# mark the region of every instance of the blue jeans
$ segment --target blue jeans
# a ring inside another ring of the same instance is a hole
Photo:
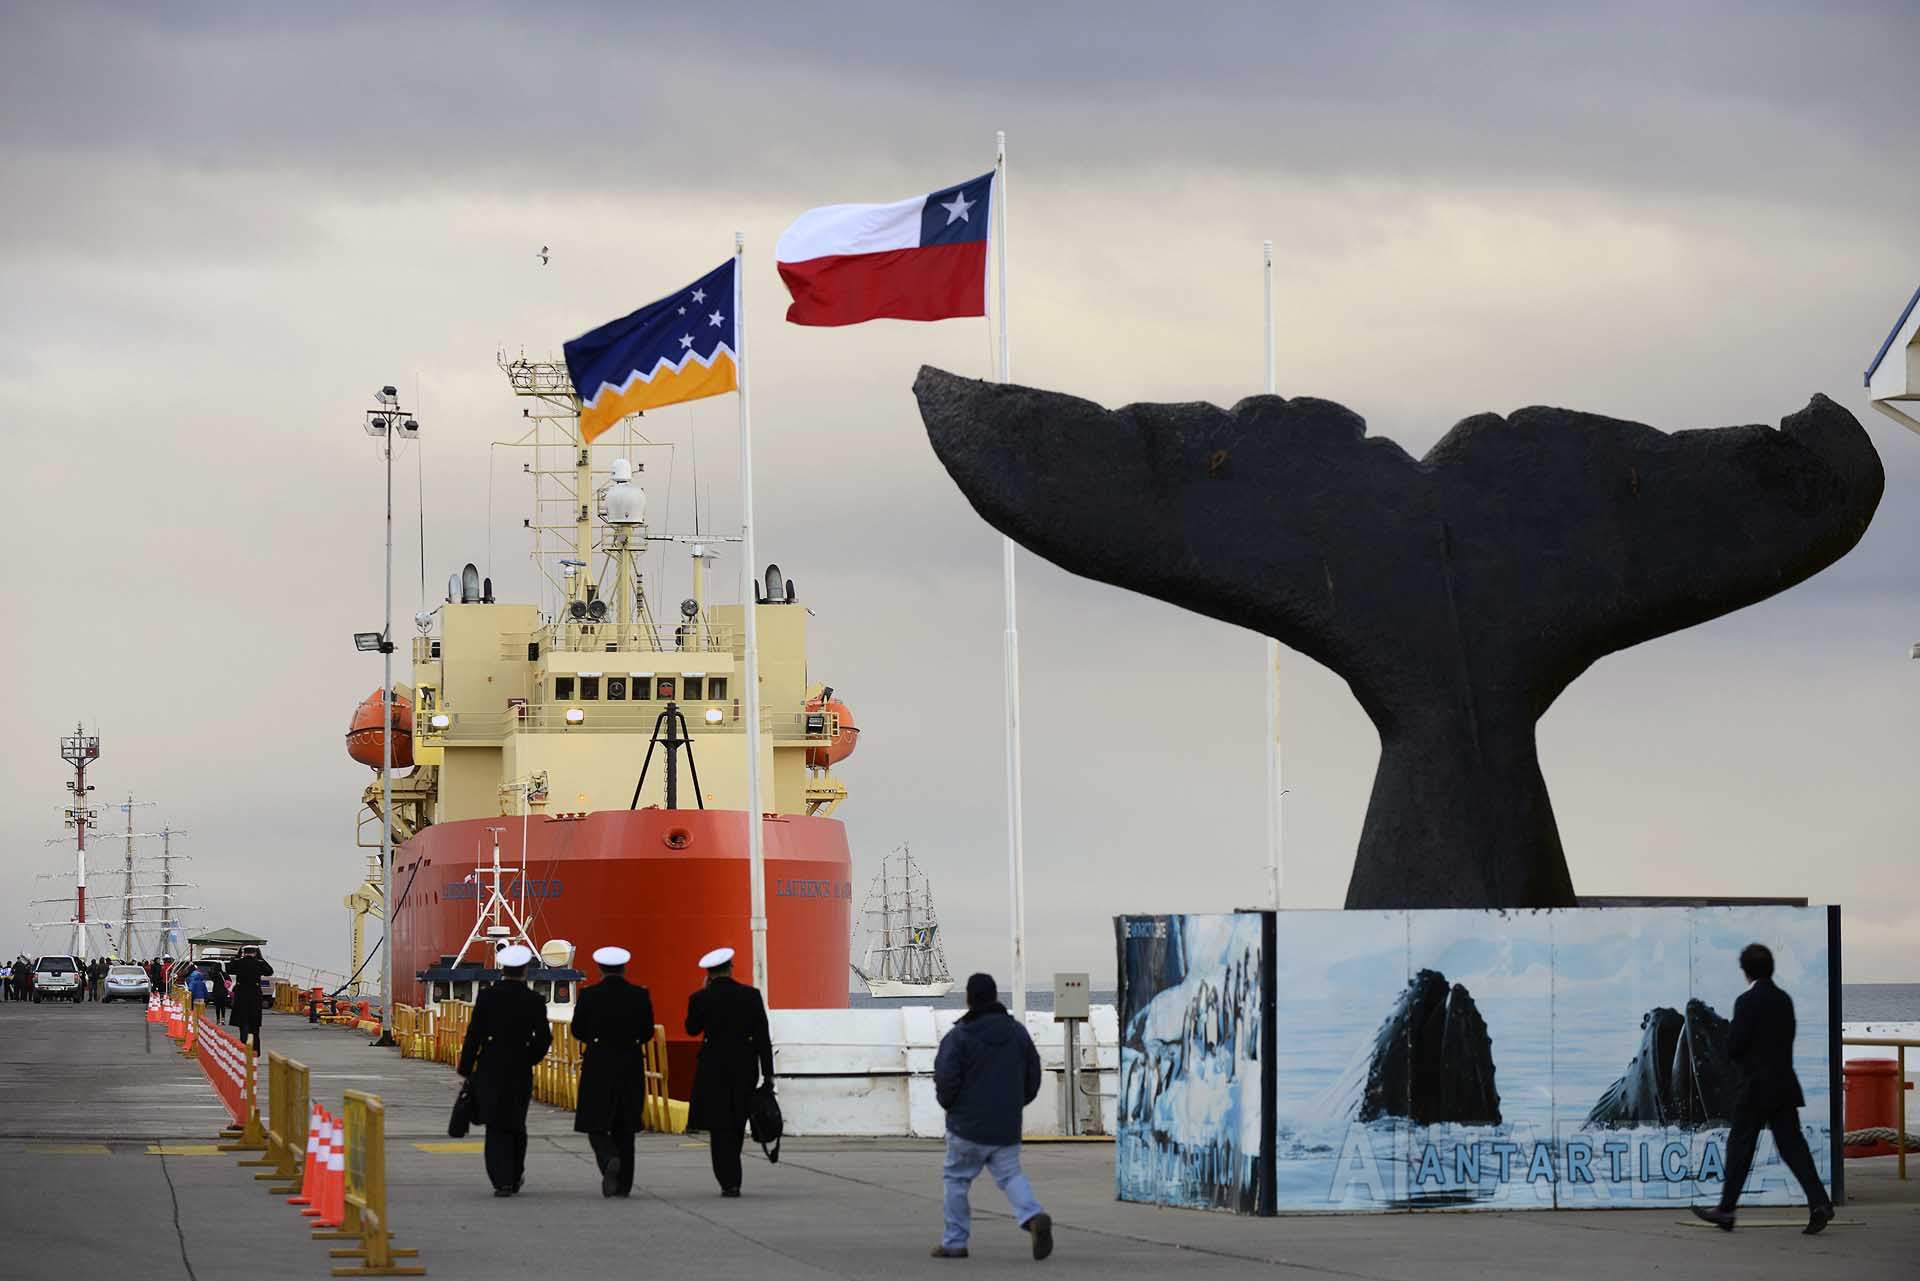
[[[971,1185],[984,1168],[1007,1197],[1017,1222],[1023,1227],[1043,1212],[1019,1163],[1020,1147],[1018,1143],[998,1146],[973,1142],[949,1132],[946,1136],[944,1171],[944,1209],[945,1225],[941,1244],[948,1249],[965,1248],[969,1240],[971,1219],[969,1192]]]

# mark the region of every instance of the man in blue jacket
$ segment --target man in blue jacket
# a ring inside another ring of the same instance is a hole
[[[969,1187],[985,1168],[1008,1198],[1020,1227],[1030,1233],[1033,1258],[1046,1259],[1053,1249],[1051,1218],[1040,1207],[1019,1161],[1023,1108],[1038,1095],[1042,1078],[1040,1060],[1030,1035],[998,1001],[995,980],[978,972],[967,979],[966,992],[968,1011],[943,1039],[935,1061],[935,1096],[947,1115],[944,1210],[945,1226],[941,1244],[932,1250],[933,1258],[967,1258],[971,1221]]]

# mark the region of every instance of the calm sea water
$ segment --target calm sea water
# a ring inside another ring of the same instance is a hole
[[[1920,984],[1842,984],[1842,1020],[1850,1022],[1872,1022],[1920,1021]],[[947,997],[937,1001],[875,999],[863,991],[852,994],[850,1003],[853,1008],[886,1008],[914,1004],[930,1004],[942,1007],[962,1008],[965,1004],[963,989],[957,988]],[[1028,995],[1028,1008],[1038,1011],[1051,1011],[1053,991],[1049,987],[1032,989]],[[1113,1004],[1117,999],[1116,990],[1110,988],[1092,990],[1091,999],[1095,1004]]]
[[[1857,1022],[1899,1022],[1920,1021],[1920,984],[1905,983],[1901,984],[1842,984],[1842,1021]]]

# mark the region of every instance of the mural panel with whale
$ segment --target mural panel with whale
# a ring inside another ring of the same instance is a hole
[[[1238,987],[1221,948],[1187,946],[1177,981],[1135,970],[1122,937],[1122,1005],[1148,993],[1235,990],[1250,1010],[1271,1001],[1270,1108],[1244,1082],[1258,1061],[1235,1061],[1241,1084],[1231,1122],[1207,1133],[1220,1109],[1160,1108],[1153,1142],[1168,1152],[1232,1150],[1249,1180],[1260,1168],[1251,1134],[1263,1133],[1272,1156],[1272,1206],[1282,1211],[1592,1207],[1679,1204],[1718,1197],[1737,1071],[1725,1053],[1729,1018],[1745,983],[1736,963],[1741,946],[1761,940],[1776,953],[1778,983],[1795,998],[1799,1029],[1794,1060],[1808,1100],[1801,1119],[1824,1180],[1832,1180],[1830,908],[1761,907],[1287,912],[1272,915],[1272,993]],[[1256,1204],[1249,1184],[1233,1195],[1166,1186],[1133,1153],[1122,1124],[1120,1198],[1243,1210]],[[1765,1137],[1742,1204],[1796,1204],[1802,1196]],[[1123,1100],[1167,1091],[1167,1064],[1122,1053]],[[1116,923],[1159,921],[1173,937],[1187,938],[1186,922],[1228,920],[1257,943],[1254,914],[1223,918],[1122,918]]]

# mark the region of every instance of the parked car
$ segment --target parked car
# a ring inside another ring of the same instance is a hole
[[[83,999],[85,990],[81,975],[81,966],[72,955],[45,955],[38,958],[34,966],[32,1002],[38,1003],[45,999],[65,998],[79,1004]]]
[[[108,969],[103,986],[102,997],[103,1002],[110,1002],[118,998],[135,999],[145,1001],[150,994],[150,984],[144,968],[136,965],[113,965]]]

